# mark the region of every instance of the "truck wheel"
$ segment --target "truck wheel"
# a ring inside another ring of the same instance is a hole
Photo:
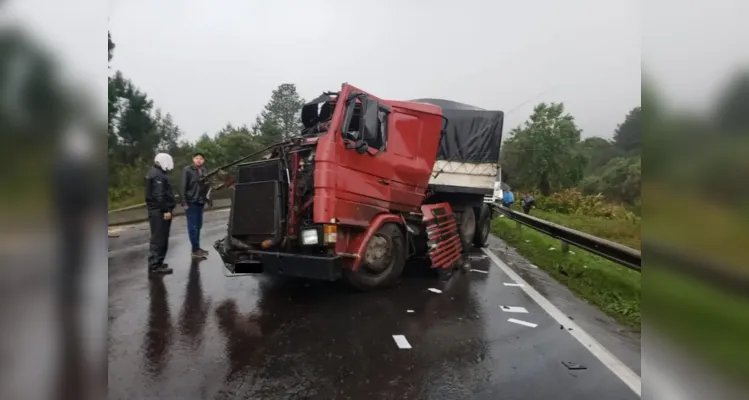
[[[460,239],[461,239],[464,251],[468,250],[471,245],[472,245],[476,231],[476,219],[474,211],[472,209],[468,209],[458,215],[458,227]]]
[[[389,286],[395,283],[401,275],[405,265],[406,259],[405,237],[399,226],[393,223],[386,223],[372,236],[367,244],[363,258],[357,270],[344,269],[344,277],[349,284],[360,290],[369,290]]]
[[[473,243],[476,248],[481,248],[485,246],[488,240],[489,235],[491,228],[492,213],[490,207],[484,203],[481,208],[475,209],[478,221],[477,230],[474,239]]]

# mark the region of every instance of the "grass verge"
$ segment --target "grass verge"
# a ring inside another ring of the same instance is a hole
[[[641,223],[639,218],[635,220],[622,220],[591,217],[583,215],[571,214],[561,214],[534,209],[530,212],[532,216],[576,230],[590,234],[594,236],[621,244],[634,249],[641,249]]]
[[[580,297],[600,308],[604,312],[635,331],[640,331],[641,313],[641,274],[578,248],[570,247],[574,254],[565,254],[560,251],[561,245],[559,240],[551,238],[528,227],[517,228],[515,222],[505,218],[495,218],[492,223],[492,232],[514,248],[529,261],[547,272],[558,281],[564,284]],[[558,220],[553,222],[565,224]]]

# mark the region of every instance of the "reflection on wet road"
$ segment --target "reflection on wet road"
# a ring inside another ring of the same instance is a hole
[[[475,257],[472,267],[490,273],[464,272],[443,283],[421,266],[411,265],[398,288],[370,293],[355,293],[340,284],[252,277],[226,278],[215,252],[205,262],[190,261],[187,239],[175,237],[167,261],[176,272],[163,278],[147,278],[144,251],[121,252],[110,258],[109,394],[111,399],[283,399],[287,398],[412,399],[633,399],[638,397],[552,319],[517,286],[504,286],[510,279],[486,257]],[[405,335],[412,349],[399,349],[392,335]],[[586,370],[570,370],[561,363],[567,361],[587,366]],[[212,243],[222,232],[204,234],[203,242]],[[510,313],[499,306],[522,307],[525,312]],[[509,322],[508,318],[527,322],[536,327]],[[442,289],[442,293],[429,292],[429,288]]]

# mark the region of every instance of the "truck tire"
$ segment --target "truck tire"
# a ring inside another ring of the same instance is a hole
[[[474,209],[477,220],[478,221],[474,238],[473,245],[477,248],[483,248],[487,243],[491,228],[492,212],[491,208],[486,203],[479,208]]]
[[[344,279],[353,287],[360,290],[370,290],[393,285],[400,277],[406,264],[406,240],[402,229],[396,223],[386,223],[371,237],[367,245],[363,259],[357,270],[344,269],[343,274]]]
[[[476,217],[473,209],[469,208],[457,215],[458,221],[458,229],[464,252],[467,251],[473,243],[476,231]]]

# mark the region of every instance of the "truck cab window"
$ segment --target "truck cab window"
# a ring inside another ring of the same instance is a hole
[[[356,141],[361,137],[359,124],[360,125],[361,116],[362,108],[360,103],[356,103],[353,108],[353,112],[351,118],[349,118],[348,126],[343,131],[343,135],[344,139],[348,139]]]

